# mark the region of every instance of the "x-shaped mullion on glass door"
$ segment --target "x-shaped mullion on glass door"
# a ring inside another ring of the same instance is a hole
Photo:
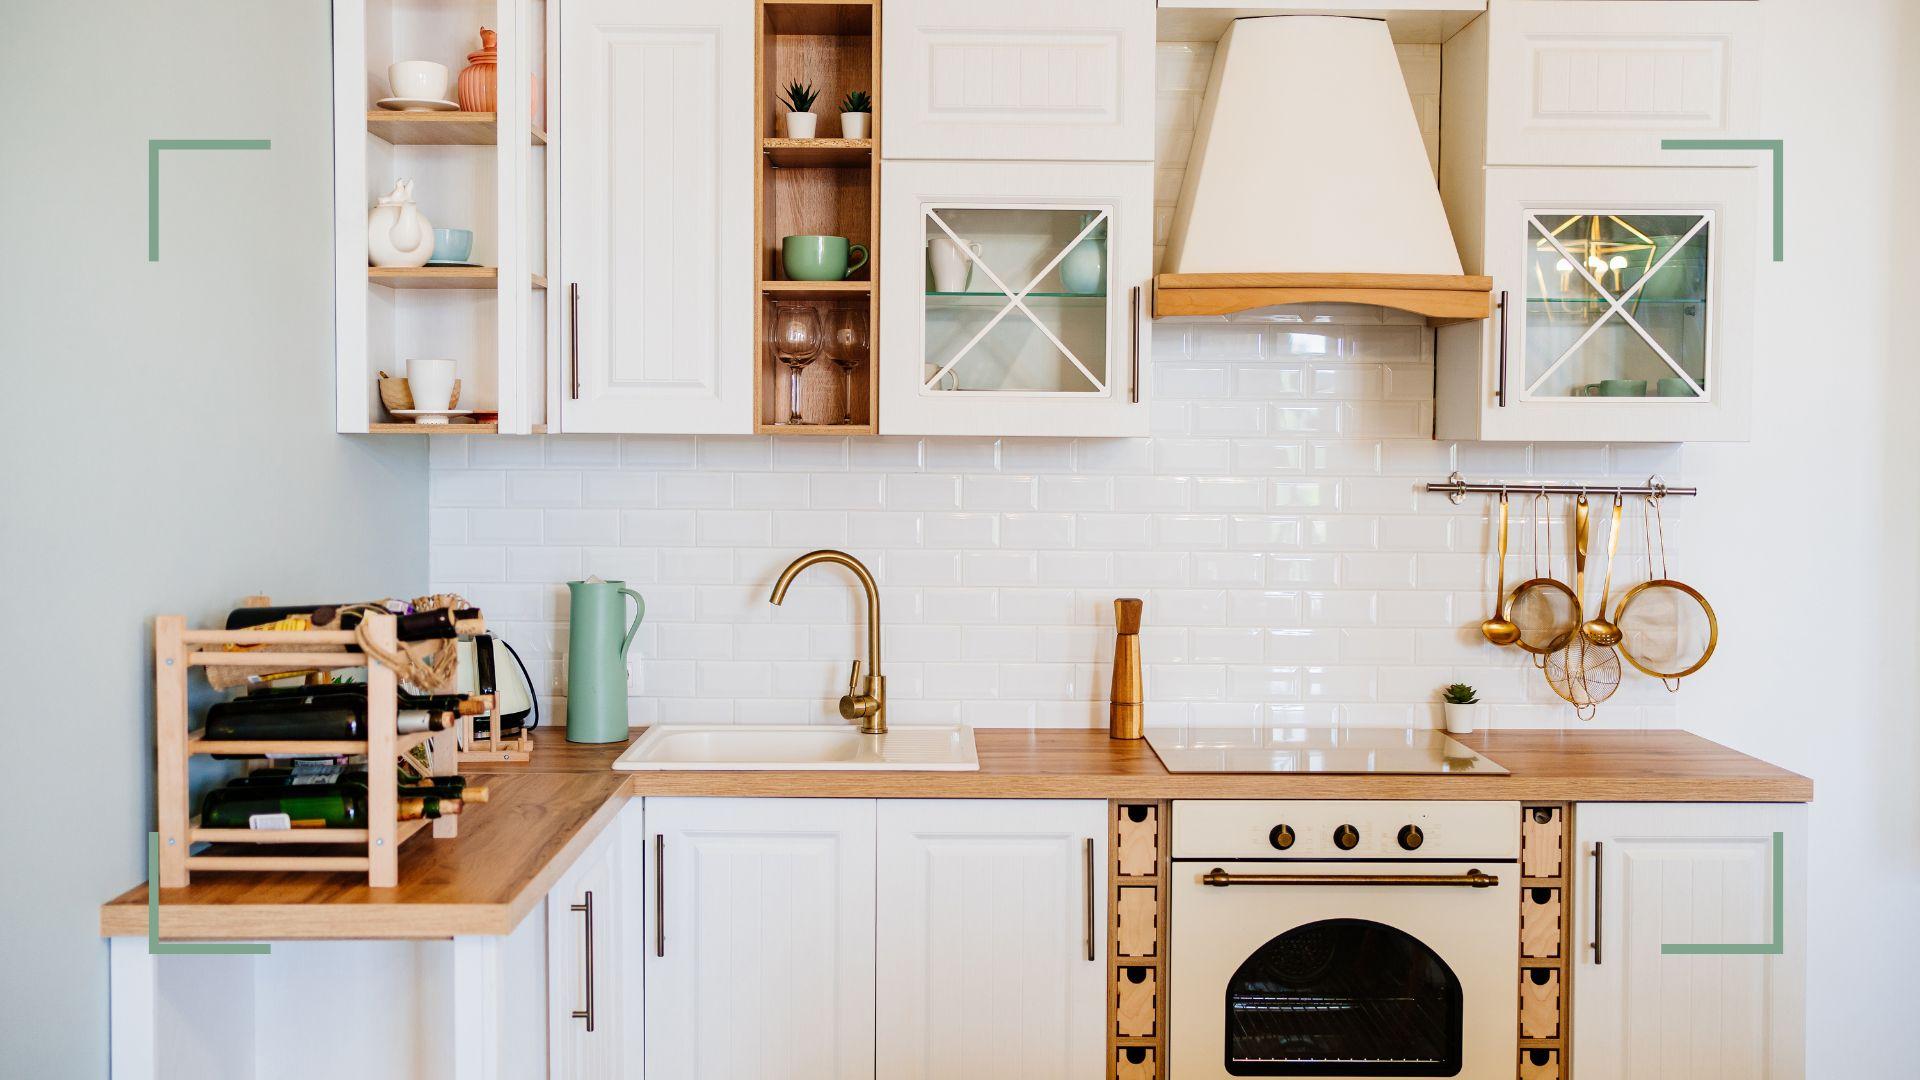
[[[925,382],[924,388],[933,388],[952,371],[964,356],[1013,310],[1020,310],[1098,391],[1105,391],[1105,383],[1088,369],[1073,352],[1025,303],[1025,297],[1072,251],[1107,218],[1107,210],[1099,210],[1075,237],[1068,243],[1019,291],[1012,290],[971,247],[956,234],[935,210],[929,209],[927,215],[1009,300],[944,366]]]

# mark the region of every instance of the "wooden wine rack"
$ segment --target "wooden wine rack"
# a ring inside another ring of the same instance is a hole
[[[1169,969],[1170,802],[1129,800],[1109,802],[1111,834],[1109,880],[1108,1032],[1110,1075],[1115,1080],[1162,1080],[1166,1077]]]
[[[1519,1077],[1523,1080],[1563,1080],[1569,1073],[1571,1006],[1571,914],[1569,906],[1572,861],[1571,803],[1529,803],[1521,808],[1521,920],[1518,992],[1519,1000]]]
[[[456,729],[398,735],[398,678],[393,669],[360,650],[356,631],[191,630],[182,615],[165,615],[155,619],[156,783],[160,888],[186,887],[194,871],[366,871],[370,887],[395,887],[399,845],[429,824],[435,837],[456,836],[458,816],[397,821],[399,784],[392,763],[419,745],[431,743],[435,774],[450,774],[457,765]],[[365,755],[368,760],[367,827],[279,830],[203,828],[191,811],[187,769],[191,756],[212,755],[262,757],[270,755]],[[367,740],[247,741],[205,740],[189,730],[188,674],[194,666],[256,667],[271,671],[367,668]],[[326,847],[337,855],[285,851],[274,854],[192,853],[196,843]],[[398,651],[396,620],[391,614],[364,615],[366,636],[377,649]],[[345,647],[345,651],[226,651],[225,645]]]

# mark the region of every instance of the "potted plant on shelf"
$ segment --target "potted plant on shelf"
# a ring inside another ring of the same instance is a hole
[[[1448,733],[1465,734],[1474,732],[1476,719],[1481,708],[1475,689],[1468,684],[1456,683],[1446,687],[1442,692],[1445,728]]]
[[[788,110],[786,117],[786,137],[790,139],[811,139],[815,137],[817,118],[810,110],[818,97],[818,92],[811,83],[803,84],[796,81],[790,84],[781,100]]]
[[[864,139],[868,137],[869,124],[871,112],[871,98],[869,92],[864,90],[855,90],[848,93],[840,106],[841,136],[847,139]]]

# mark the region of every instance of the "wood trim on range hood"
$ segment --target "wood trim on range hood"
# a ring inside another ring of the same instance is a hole
[[[1365,304],[1422,314],[1434,326],[1487,319],[1492,313],[1492,279],[1488,276],[1351,273],[1189,273],[1156,276],[1152,308],[1154,318],[1225,315],[1268,306],[1319,303]]]

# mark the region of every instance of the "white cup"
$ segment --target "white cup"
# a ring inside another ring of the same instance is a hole
[[[391,64],[388,69],[389,82],[394,97],[416,99],[445,100],[449,85],[449,72],[447,66],[428,60],[406,60]]]
[[[453,359],[407,359],[407,382],[414,409],[432,412],[450,410],[457,365]]]
[[[963,248],[951,238],[940,236],[931,238],[928,243],[928,260],[936,291],[944,293],[958,293],[968,291],[973,264]],[[976,258],[981,252],[980,244],[973,242],[964,242]]]

